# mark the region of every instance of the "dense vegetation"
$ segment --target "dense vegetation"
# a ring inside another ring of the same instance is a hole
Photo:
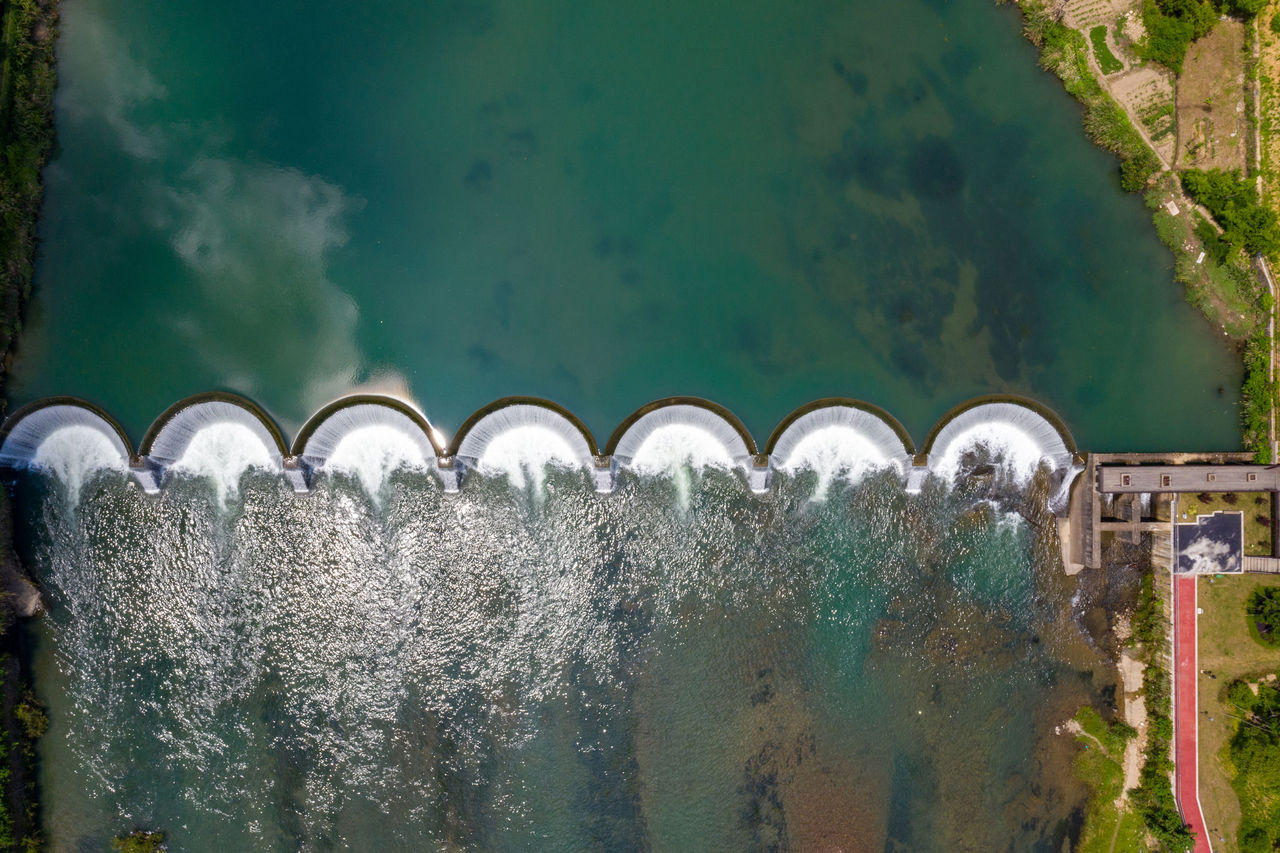
[[[1154,574],[1149,571],[1143,576],[1138,606],[1133,619],[1133,641],[1139,645],[1145,663],[1144,688],[1148,718],[1147,741],[1139,787],[1132,792],[1132,800],[1143,817],[1148,830],[1168,851],[1190,850],[1192,838],[1178,811],[1170,780],[1173,769],[1171,750],[1173,734],[1170,675],[1164,666],[1166,618],[1161,600],[1154,587]]]
[[[1068,92],[1085,106],[1084,125],[1087,133],[1095,143],[1119,157],[1121,185],[1127,192],[1140,192],[1160,169],[1159,161],[1130,121],[1123,109],[1102,88],[1093,75],[1088,62],[1089,45],[1082,34],[1060,22],[1042,0],[1026,0],[1022,4],[1027,38],[1041,49],[1040,65],[1060,77]]]
[[[1238,170],[1208,170],[1188,169],[1180,174],[1183,189],[1188,196],[1206,208],[1223,230],[1222,239],[1227,247],[1227,252],[1240,248],[1252,255],[1261,254],[1274,258],[1280,251],[1280,229],[1275,211],[1262,205],[1255,183],[1242,177]]]
[[[1134,46],[1141,57],[1161,63],[1176,73],[1180,73],[1187,49],[1192,42],[1208,34],[1213,27],[1220,12],[1248,19],[1259,13],[1267,5],[1267,0],[1222,0],[1216,3],[1209,0],[1145,0],[1143,7],[1143,22],[1147,35],[1143,42]]]
[[[1271,452],[1268,442],[1270,413],[1277,402],[1277,386],[1270,376],[1269,353],[1270,342],[1265,329],[1260,329],[1249,339],[1244,352],[1245,375],[1242,385],[1241,412],[1243,434],[1242,439],[1243,446],[1254,453],[1255,461],[1262,465],[1275,461],[1270,458]]]
[[[1191,42],[1206,35],[1212,28],[1217,18],[1217,12],[1210,0],[1145,0],[1143,8],[1143,21],[1147,36],[1141,44],[1136,46],[1140,56],[1164,65],[1176,73],[1180,73],[1187,49]]]
[[[0,205],[0,325],[0,356],[11,347],[19,329],[22,307],[30,292],[35,243],[35,227],[42,196],[40,174],[53,142],[52,98],[55,84],[54,46],[57,14],[54,0],[8,0],[3,5],[3,64],[0,70]]]
[[[0,229],[0,392],[3,388],[3,366],[19,329],[23,306],[30,291],[35,250],[36,223],[42,198],[41,172],[53,144],[53,95],[55,84],[55,46],[57,23],[57,0],[5,0],[0,6]],[[0,846],[6,849],[41,849],[35,792],[34,743],[48,725],[43,712],[21,685],[22,671],[14,655],[0,655],[0,685],[4,699],[0,704]],[[17,645],[9,603],[0,601],[0,644],[10,648]],[[10,507],[0,498],[0,561],[10,560],[9,523]]]
[[[1231,784],[1236,792],[1241,807],[1241,823],[1237,839],[1241,853],[1262,853],[1280,848],[1280,688],[1275,681],[1263,680],[1252,686],[1239,680],[1228,687],[1228,702],[1240,712],[1240,721],[1228,747],[1231,764],[1236,771]]]
[[[1254,623],[1261,641],[1267,645],[1280,647],[1280,588],[1272,587],[1260,587],[1251,594],[1246,606],[1247,613]]]

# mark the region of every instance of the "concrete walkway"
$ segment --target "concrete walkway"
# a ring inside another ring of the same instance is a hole
[[[1198,707],[1197,694],[1198,656],[1197,627],[1197,576],[1193,574],[1174,574],[1173,579],[1173,675],[1175,796],[1184,820],[1188,823],[1195,838],[1194,853],[1212,853],[1198,795]]]

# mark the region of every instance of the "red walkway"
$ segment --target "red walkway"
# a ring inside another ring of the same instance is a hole
[[[1174,680],[1174,734],[1175,794],[1184,819],[1190,825],[1195,838],[1195,853],[1211,853],[1198,796],[1197,720],[1198,708],[1196,685],[1198,666],[1196,575],[1175,575],[1173,579],[1174,614],[1173,618]]]

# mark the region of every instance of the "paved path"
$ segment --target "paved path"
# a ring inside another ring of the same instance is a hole
[[[1211,853],[1198,794],[1197,714],[1198,710],[1196,687],[1198,664],[1196,575],[1175,575],[1173,579],[1174,616],[1173,620],[1174,676],[1174,733],[1175,795],[1184,820],[1188,823],[1195,838],[1194,853]]]

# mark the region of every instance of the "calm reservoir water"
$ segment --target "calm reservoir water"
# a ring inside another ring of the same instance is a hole
[[[78,0],[63,7],[58,154],[50,167],[35,304],[10,391],[15,402],[72,393],[104,405],[138,439],[156,414],[184,395],[220,387],[254,396],[290,430],[333,396],[362,386],[410,394],[447,434],[479,406],[503,394],[541,394],[569,406],[603,439],[631,409],[664,394],[701,394],[729,406],[761,441],[788,410],[819,395],[851,395],[885,406],[920,440],[943,411],[973,395],[1012,390],[1053,405],[1088,449],[1235,448],[1237,361],[1182,298],[1141,203],[1115,189],[1114,163],[1083,140],[1078,111],[1019,36],[1017,14],[987,1],[619,4],[434,2],[364,8],[322,2],[186,4]],[[1083,794],[1067,769],[1072,747],[1052,727],[1111,685],[1071,618],[1074,587],[1057,568],[1043,485],[1010,481],[997,465],[908,496],[897,477],[782,476],[768,496],[751,496],[738,476],[686,460],[599,497],[577,470],[473,477],[455,498],[424,473],[319,476],[314,494],[295,497],[277,476],[177,477],[158,500],[103,472],[74,495],[54,477],[20,478],[20,545],[51,606],[36,632],[37,683],[53,722],[42,749],[45,817],[55,850],[93,849],[136,824],[167,830],[175,849],[811,849],[838,842],[863,850],[1056,849],[1076,831]]]

